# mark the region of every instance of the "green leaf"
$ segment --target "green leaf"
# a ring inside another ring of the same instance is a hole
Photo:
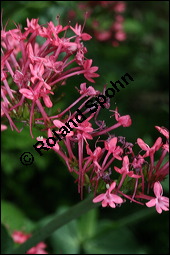
[[[51,236],[51,241],[55,254],[79,254],[80,239],[79,239],[77,231],[77,222],[78,221],[74,220],[67,224],[62,227]]]
[[[4,201],[2,201],[1,204],[1,221],[4,225],[8,227],[10,233],[11,233],[15,230],[19,230],[23,231],[30,232],[33,230],[34,226],[33,222],[28,219],[16,206],[11,203]]]
[[[86,214],[82,216],[81,217],[78,224],[78,228],[81,239],[83,241],[87,239],[89,239],[95,234],[97,226],[97,218],[98,210],[94,209],[90,211]]]
[[[133,235],[131,231],[124,227],[124,228],[114,230],[114,229],[107,231],[106,233],[104,230],[102,234],[102,228],[108,228],[106,227],[113,223],[110,221],[106,221],[104,225],[104,220],[102,223],[102,227],[100,222],[98,225],[98,230],[96,235],[95,237],[88,240],[84,244],[84,249],[87,255],[88,254],[140,254],[141,252],[139,249],[134,236]],[[143,250],[142,253],[146,253]]]
[[[169,193],[169,174],[166,179],[161,183],[163,187],[164,190],[168,193]]]
[[[9,235],[5,227],[1,224],[1,254],[7,254],[5,253],[9,251],[8,250],[12,249],[14,244],[14,243],[12,239]]]

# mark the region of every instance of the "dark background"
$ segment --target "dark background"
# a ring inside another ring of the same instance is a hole
[[[168,11],[169,3],[165,1],[126,1],[124,28],[128,38],[117,47],[113,47],[110,43],[99,42],[94,38],[84,43],[88,50],[87,58],[93,58],[93,65],[99,66],[100,77],[96,79],[95,88],[101,90],[105,84],[111,80],[114,82],[127,72],[135,79],[126,88],[117,93],[111,102],[113,110],[117,104],[122,115],[131,114],[133,125],[128,128],[120,128],[116,130],[116,135],[126,136],[129,142],[135,142],[138,136],[151,146],[159,135],[154,126],[156,125],[168,127],[168,44]],[[80,201],[76,186],[66,167],[55,153],[51,151],[45,152],[41,158],[32,146],[37,141],[29,136],[29,128],[25,126],[21,133],[8,129],[2,133],[2,219],[11,231],[17,228],[27,231],[32,230],[41,219],[42,223],[46,217],[65,207],[71,206]],[[114,210],[110,208],[101,208],[68,226],[47,240],[50,253],[57,254],[77,254],[82,253],[87,254],[96,252],[109,254],[122,253],[127,254],[131,253],[138,254],[168,254],[168,212],[163,212],[160,216],[154,210],[130,203],[126,203],[120,208]],[[59,13],[62,25],[68,23],[67,12],[71,9],[78,11],[78,1],[65,2],[59,1],[2,1],[3,15],[3,25],[10,19],[7,29],[15,28],[13,22],[22,24],[23,28],[26,24],[26,18],[39,18],[39,22],[43,24],[51,20],[55,22],[55,18]],[[62,104],[63,109],[79,95],[74,87],[85,81],[85,77],[69,78],[66,87],[61,87],[65,94],[65,98]],[[83,230],[79,231],[82,221],[93,224],[93,216],[97,223],[93,235],[88,238]],[[21,154],[27,151],[34,155],[34,163],[30,166],[23,166],[19,160]],[[115,225],[117,221],[124,222],[120,228],[108,229],[109,224]],[[103,119],[109,122],[109,115],[103,110]],[[110,17],[103,10],[102,14],[106,22]],[[165,182],[165,196],[168,191],[168,186]],[[38,131],[34,130],[35,137],[40,135]],[[71,24],[74,26],[78,19],[74,19]],[[83,24],[83,20],[78,17],[80,23]],[[25,214],[21,216],[18,210]],[[85,33],[89,28],[85,26]],[[14,206],[18,208],[8,210]]]

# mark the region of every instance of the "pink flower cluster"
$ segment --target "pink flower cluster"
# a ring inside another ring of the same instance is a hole
[[[122,136],[116,136],[112,131],[120,127],[130,127],[132,123],[130,115],[121,115],[117,108],[109,112],[113,112],[112,117],[111,125],[109,125],[99,118],[101,109],[110,109],[110,97],[104,102],[96,101],[95,105],[90,108],[85,107],[87,102],[102,94],[92,86],[88,86],[83,82],[78,90],[79,96],[73,103],[60,113],[56,114],[48,114],[48,108],[53,109],[53,103],[51,99],[51,95],[55,95],[57,88],[65,83],[67,78],[76,75],[83,74],[88,81],[94,82],[93,78],[100,76],[96,72],[99,68],[92,65],[92,59],[86,59],[84,55],[87,51],[82,42],[91,39],[90,35],[83,32],[81,25],[76,24],[75,28],[71,26],[54,25],[51,21],[45,26],[38,25],[38,19],[32,19],[30,22],[27,18],[27,26],[23,34],[19,26],[15,29],[8,31],[2,30],[2,80],[3,84],[1,88],[2,100],[2,115],[9,121],[11,128],[18,130],[13,120],[17,119],[22,122],[26,122],[30,127],[30,131],[32,136],[32,125],[42,125],[42,130],[46,135],[43,137],[37,137],[37,141],[42,141],[45,145],[46,150],[50,149],[62,157],[67,166],[69,171],[73,176],[78,184],[78,191],[82,199],[85,187],[89,192],[93,191],[95,197],[93,203],[102,202],[103,207],[109,206],[113,208],[125,202],[126,200],[150,207],[155,206],[159,214],[163,210],[167,211],[169,206],[169,199],[163,196],[163,191],[160,183],[164,180],[169,173],[169,161],[165,159],[169,148],[169,133],[166,128],[157,126],[156,129],[167,139],[164,143],[159,136],[152,147],[148,146],[141,138],[138,138],[135,145],[125,140],[127,139]],[[83,120],[78,117],[76,108],[87,118]],[[64,137],[60,143],[55,139],[53,140],[55,134]],[[66,31],[71,30],[75,35],[66,38]],[[51,147],[47,142],[49,138],[56,143]],[[101,5],[111,5],[106,1],[101,1]],[[37,42],[37,37],[41,39],[41,43]],[[136,154],[136,144],[139,148]],[[106,89],[106,85],[103,91],[104,96]],[[72,67],[73,62],[76,66]],[[1,128],[5,129],[4,124]],[[102,99],[102,95],[98,98]],[[154,193],[156,198],[152,196]],[[65,126],[66,123],[70,125]]]
[[[31,236],[31,234],[27,234],[20,231],[14,231],[12,234],[13,241],[16,243],[21,244],[27,241]],[[45,250],[45,248],[48,246],[43,242],[38,243],[35,247],[33,247],[26,252],[26,254],[48,254]]]
[[[38,118],[42,116],[46,127],[49,123],[49,117],[46,108],[52,108],[53,103],[51,98],[55,96],[56,89],[60,86],[65,84],[67,79],[72,76],[83,74],[86,79],[91,82],[94,82],[93,78],[99,76],[96,72],[99,68],[92,65],[92,59],[87,59],[84,55],[88,52],[83,42],[91,39],[90,35],[81,31],[83,30],[81,25],[76,24],[75,27],[70,26],[54,25],[52,21],[45,25],[41,25],[38,23],[38,19],[27,20],[27,25],[24,32],[22,32],[19,26],[12,30],[6,31],[4,28],[1,32],[2,44],[1,75],[1,79],[3,84],[1,87],[1,94],[2,98],[1,107],[1,116],[5,116],[8,120],[12,129],[19,131],[13,121],[14,118],[25,121],[26,123],[30,125],[30,131],[34,121],[33,118]],[[66,32],[73,32],[72,36],[66,38]],[[2,130],[4,130],[6,126],[2,126]]]
[[[54,137],[52,130],[64,138],[59,145],[59,141],[52,146],[48,146],[46,142],[46,138],[38,137],[37,140],[42,141],[48,149],[52,149],[63,158],[70,172],[74,177],[78,183],[78,191],[83,199],[83,191],[86,187],[89,192],[94,190],[94,194],[102,193],[93,199],[93,203],[102,201],[103,208],[108,205],[114,208],[117,205],[129,200],[143,205],[143,199],[153,201],[154,197],[148,195],[153,191],[159,198],[155,203],[157,211],[160,213],[159,205],[164,210],[168,210],[168,198],[162,200],[162,188],[160,182],[165,179],[169,172],[169,161],[165,162],[165,157],[168,151],[168,143],[169,133],[165,128],[156,126],[159,132],[165,136],[167,140],[164,144],[160,136],[151,148],[142,139],[138,138],[136,143],[139,147],[139,151],[136,155],[133,148],[133,144],[126,141],[125,137],[117,136],[109,133],[119,127],[129,127],[132,123],[131,117],[128,115],[121,116],[117,109],[109,111],[114,113],[115,123],[108,127],[104,121],[98,119],[99,112],[102,108],[100,103],[96,112],[91,113],[90,109],[84,107],[87,100],[96,96],[99,92],[90,86],[87,88],[85,84],[81,84],[79,92],[81,96],[77,100],[60,114],[52,117],[53,121],[53,125],[48,128],[48,137]],[[77,119],[76,111],[72,110],[77,103],[83,115],[89,115],[86,119],[78,122],[76,127],[70,124],[70,129],[68,133],[66,129],[60,130],[61,127],[64,127],[64,123],[69,123],[70,120],[75,121],[75,114]],[[156,164],[156,155],[159,150],[161,154],[160,158]],[[109,110],[110,106],[109,101],[105,103],[105,107]],[[154,204],[153,203],[145,203],[148,207]],[[80,103],[85,97],[89,98],[81,103]],[[90,144],[93,140],[93,145]]]
[[[123,1],[80,1],[78,5],[78,11],[74,10],[70,10],[68,13],[70,19],[72,20],[76,17],[81,15],[81,13],[86,13],[86,16],[88,16],[89,30],[95,37],[98,41],[105,42],[109,42],[115,47],[119,45],[119,43],[126,40],[126,34],[123,27],[124,19],[125,18],[121,15],[123,14],[126,8],[125,2]],[[106,20],[107,19],[107,26],[105,20]],[[84,18],[83,14],[81,18]],[[111,20],[110,24],[108,21]],[[101,15],[103,12],[103,16]]]

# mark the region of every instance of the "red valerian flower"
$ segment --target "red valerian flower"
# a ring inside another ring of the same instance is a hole
[[[93,199],[93,203],[101,202],[102,200],[102,207],[105,207],[109,205],[110,207],[115,208],[116,206],[116,204],[120,204],[123,203],[123,199],[117,195],[111,193],[114,189],[116,185],[116,184],[115,180],[110,186],[106,192],[107,193],[103,193],[99,195]]]
[[[123,152],[122,148],[120,146],[116,146],[118,140],[117,137],[112,138],[110,141],[107,142],[106,140],[105,145],[106,150],[107,150],[111,153],[112,153],[115,158],[119,160],[123,160],[122,159],[120,156]]]
[[[121,174],[123,175],[123,174],[127,175],[132,178],[139,178],[142,176],[138,175],[134,174],[134,173],[133,171],[129,171],[129,159],[127,155],[125,157],[124,155],[123,161],[123,165],[121,169],[117,168],[119,167],[114,166],[115,171],[116,171]]]
[[[150,148],[142,139],[138,138],[137,141],[137,142],[139,146],[142,150],[146,151],[146,153],[142,156],[144,157],[148,157],[149,155],[153,155],[155,152],[159,150],[162,145],[162,139],[163,138],[159,137],[158,138],[152,147]]]
[[[156,198],[151,199],[150,201],[146,203],[147,208],[148,207],[152,207],[154,206],[156,207],[156,211],[160,214],[162,213],[162,210],[167,211],[169,211],[169,198],[168,198],[164,196],[162,196],[163,192],[162,185],[161,186],[160,182],[155,182],[154,185],[154,193],[156,197]]]
[[[97,95],[98,91],[97,91],[91,86],[90,85],[87,89],[86,84],[87,83],[84,83],[80,84],[80,90],[78,90],[81,96],[83,94],[91,96],[91,95],[94,96],[92,95]]]
[[[131,126],[132,122],[130,115],[119,116],[121,115],[118,113],[118,109],[116,106],[115,113],[115,118],[118,122],[119,123],[124,127],[128,127]]]
[[[71,25],[70,27],[76,35],[77,35],[82,38],[82,40],[86,41],[91,39],[92,38],[89,34],[85,33],[82,33],[82,30],[81,25],[76,24],[74,29]]]
[[[86,72],[84,73],[84,77],[91,82],[95,83],[93,82],[96,82],[91,78],[95,77],[99,77],[99,74],[94,73],[98,70],[98,67],[97,66],[93,66],[92,68],[91,64],[92,66],[92,59],[88,59],[90,60],[85,60],[83,66]]]
[[[94,151],[95,152],[92,152],[88,144],[87,143],[86,148],[88,155],[90,155],[90,157],[89,157],[94,163],[94,165],[96,165],[98,169],[101,169],[101,167],[98,162],[99,161],[97,161],[99,157],[102,153],[102,151],[101,147],[97,147]]]

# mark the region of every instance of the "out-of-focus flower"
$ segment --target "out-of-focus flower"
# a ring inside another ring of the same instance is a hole
[[[78,16],[83,19],[84,19],[84,12],[87,19],[88,17],[88,23],[86,26],[88,30],[88,25],[89,27],[89,31],[93,33],[95,38],[99,41],[103,42],[107,42],[111,43],[112,46],[115,47],[119,46],[119,43],[125,40],[126,40],[127,37],[123,27],[124,17],[122,16],[126,9],[126,5],[124,1],[86,1],[86,2],[82,4],[81,2],[77,5],[79,6],[78,10],[81,10],[82,14],[79,11]],[[80,36],[81,36],[81,27],[76,24],[75,28],[72,28],[75,33]],[[76,11],[74,10],[69,10],[68,14],[72,20],[76,17]],[[106,23],[101,22],[102,18],[102,14],[106,20],[105,13],[108,12],[108,21],[106,26]],[[98,15],[99,9],[100,11],[100,15]],[[111,21],[110,22],[109,17],[111,17]]]
[[[1,131],[3,131],[7,129],[7,126],[3,124],[1,124]]]
[[[12,237],[15,243],[21,244],[28,240],[31,236],[31,234],[27,234],[22,232],[23,231],[15,231],[12,233]],[[26,254],[48,254],[45,250],[45,248],[48,246],[43,242],[38,243],[35,247],[33,247],[26,252]]]

